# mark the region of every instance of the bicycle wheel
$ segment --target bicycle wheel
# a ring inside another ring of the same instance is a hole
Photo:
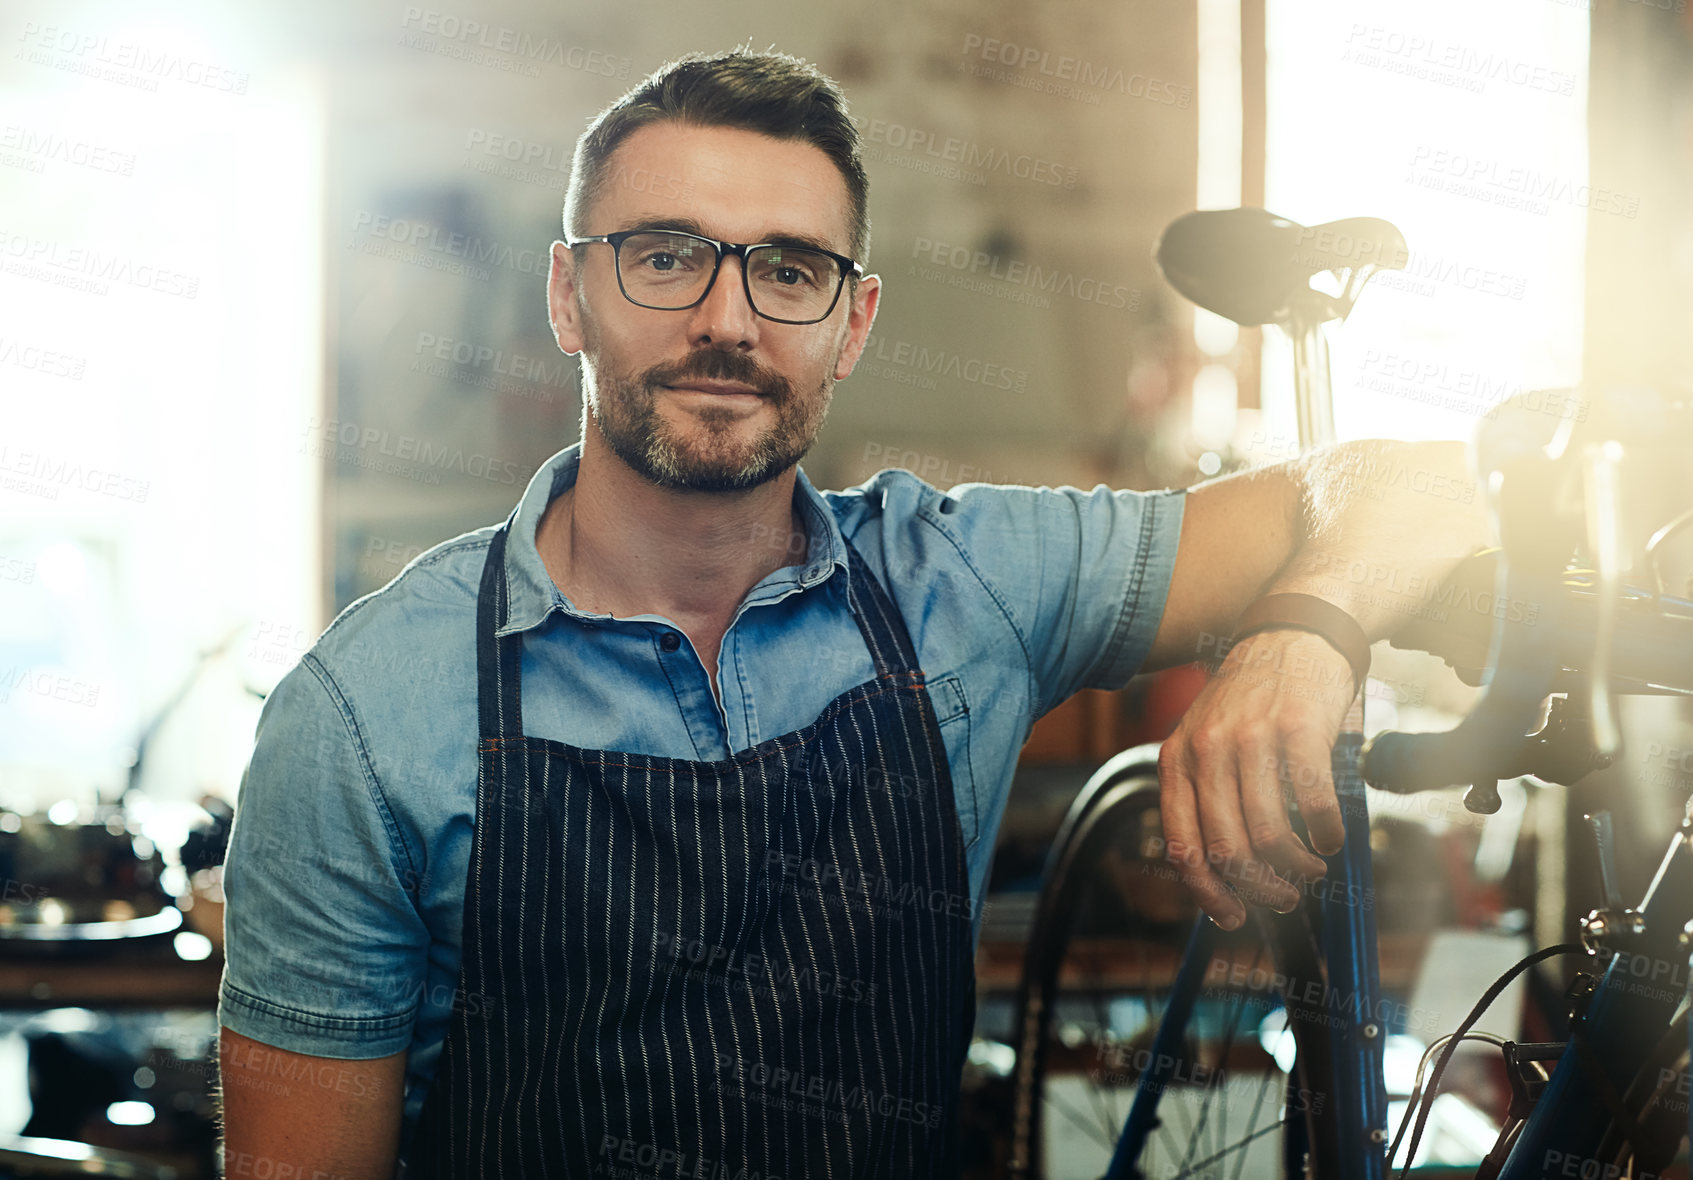
[[[1165,857],[1158,821],[1157,745],[1120,753],[1091,778],[1067,814],[1047,863],[1018,996],[1010,1174],[1023,1180],[1062,1180],[1103,1175],[1134,1100],[1145,1104],[1145,1126],[1135,1133],[1134,1173],[1148,1178],[1334,1175],[1335,1136],[1328,1128],[1334,1090],[1327,1082],[1329,1014],[1297,998],[1324,992],[1305,985],[1323,978],[1307,904],[1287,916],[1260,911],[1240,930],[1226,934],[1202,919]],[[1179,988],[1175,980],[1186,949],[1192,965]]]

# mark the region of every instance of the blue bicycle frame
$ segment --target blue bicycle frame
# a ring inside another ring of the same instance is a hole
[[[1330,1005],[1337,1019],[1349,1022],[1339,1035],[1329,1038],[1328,1074],[1334,1089],[1329,1117],[1342,1150],[1334,1164],[1339,1170],[1336,1180],[1384,1180],[1386,1156],[1387,1099],[1383,1069],[1386,1028],[1380,1019],[1381,995],[1373,908],[1358,905],[1356,899],[1373,896],[1373,878],[1364,783],[1358,772],[1359,733],[1344,733],[1334,747],[1332,767],[1346,831],[1343,849],[1328,859],[1327,887],[1318,901],[1320,949],[1329,969],[1324,1000],[1341,999],[1341,1005]],[[1139,1082],[1125,1125],[1106,1175],[1106,1180],[1134,1180],[1142,1153],[1158,1123],[1158,1104],[1178,1065],[1184,1036],[1205,976],[1216,951],[1218,928],[1201,914],[1187,945],[1151,1053],[1152,1063]],[[1289,1120],[1290,1155],[1304,1148],[1294,1133],[1300,1121]],[[1304,1169],[1289,1167],[1290,1176]]]

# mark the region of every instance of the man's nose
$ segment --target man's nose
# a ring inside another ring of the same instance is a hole
[[[744,283],[744,261],[738,256],[725,254],[710,290],[703,301],[691,311],[690,333],[693,342],[724,348],[749,348],[756,344],[760,328],[760,318],[749,304]]]

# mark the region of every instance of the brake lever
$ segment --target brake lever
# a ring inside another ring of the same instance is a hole
[[[1511,556],[1496,570],[1495,620],[1488,657],[1488,679],[1472,710],[1451,731],[1423,734],[1379,733],[1367,741],[1360,753],[1360,768],[1367,784],[1398,793],[1438,788],[1457,783],[1477,784],[1507,776],[1558,668],[1555,644],[1546,641],[1547,630],[1557,634],[1563,619],[1562,573],[1565,553],[1556,537],[1540,526],[1544,509],[1558,491],[1561,445],[1540,445],[1503,433],[1489,454],[1478,454],[1477,469],[1484,476],[1503,551]],[[1489,803],[1485,787],[1476,793],[1475,804],[1485,807]],[[1509,609],[1516,602],[1535,607],[1533,615]]]

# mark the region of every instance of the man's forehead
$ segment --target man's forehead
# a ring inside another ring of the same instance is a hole
[[[596,232],[669,222],[683,229],[683,222],[710,236],[733,241],[760,241],[792,236],[812,239],[842,253],[850,252],[850,200],[844,177],[828,155],[806,140],[777,138],[738,128],[691,125],[668,121],[641,127],[622,141],[606,162],[600,196],[592,216]]]

